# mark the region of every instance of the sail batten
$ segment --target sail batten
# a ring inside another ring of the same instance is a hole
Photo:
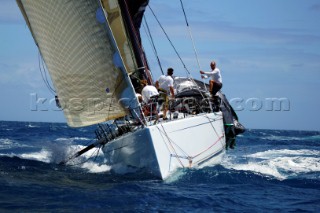
[[[133,108],[138,107],[138,103],[136,99],[134,90],[127,74],[127,70],[131,70],[132,66],[136,66],[134,61],[131,56],[124,59],[121,52],[117,46],[106,19],[100,12],[102,9],[98,0],[39,0],[35,1],[25,0],[17,0],[19,6],[22,11],[47,67],[63,109],[66,118],[69,125],[75,127],[86,126],[102,122],[124,116],[129,113],[127,108]],[[129,107],[127,103],[131,103]]]

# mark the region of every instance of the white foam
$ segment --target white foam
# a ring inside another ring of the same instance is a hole
[[[29,125],[25,125],[29,128],[37,128],[40,127],[35,125],[29,124],[27,124]]]
[[[320,151],[318,150],[310,150],[304,149],[298,150],[280,149],[282,150],[270,150],[262,152],[255,153],[247,156],[248,157],[260,158],[264,159],[268,159],[276,157],[289,156],[287,155],[294,156],[303,156],[307,155],[316,156],[320,156]]]
[[[99,156],[103,156],[103,154],[101,150],[99,152],[99,148],[93,148],[81,155],[82,158],[88,159],[92,157]],[[81,150],[85,148],[87,146],[79,145],[74,145],[67,148],[67,154],[70,156]]]
[[[311,157],[283,157],[279,158],[276,158],[269,161],[269,165],[277,168],[287,172],[292,172],[296,174],[299,173],[318,172],[320,172],[320,160],[319,158]]]
[[[173,183],[178,181],[186,174],[186,170],[180,169],[179,170],[171,171],[170,173],[164,181],[167,183]]]
[[[10,154],[0,154],[0,156],[17,157],[22,159],[33,160],[48,163],[59,163],[69,158],[82,149],[86,147],[82,145],[71,145],[72,141],[70,138],[59,138],[55,140],[60,142],[58,143],[48,143],[48,146],[44,148],[39,151],[27,153],[19,154],[12,153]],[[102,157],[103,155],[102,151],[97,148],[92,148],[92,149],[83,154],[79,157],[67,163],[69,165],[79,167],[85,169],[91,173],[98,173],[108,171],[110,170],[110,167],[105,164],[102,164],[98,162],[91,161],[90,158],[95,157]],[[17,143],[7,138],[2,138],[4,139],[0,139],[0,148],[3,147],[7,148],[8,146],[11,147]],[[77,137],[73,139],[80,140],[92,140],[87,138],[81,137]]]
[[[74,137],[70,138],[58,138],[54,140],[57,141],[71,141],[78,140],[89,141],[93,140],[91,138],[81,137]]]
[[[71,145],[72,141],[68,140],[59,140],[63,142],[64,143],[52,143],[48,148],[52,153],[50,162],[59,163],[63,161],[65,161],[73,156],[79,151],[86,147],[87,146],[79,145]],[[103,154],[99,151],[98,153],[99,148],[92,148],[92,149],[86,152],[80,156],[74,159],[69,162],[66,163],[69,165],[76,165],[80,164],[88,159],[92,157],[100,156]]]
[[[300,141],[305,139],[303,138],[298,137],[282,136],[271,135],[269,136],[263,137],[260,139],[265,140],[280,141]]]
[[[231,168],[233,169],[243,171],[251,171],[255,173],[263,174],[268,176],[272,176],[279,179],[285,179],[286,177],[280,173],[278,172],[277,168],[274,167],[264,163],[251,163],[251,162],[247,164],[241,164],[235,165]]]
[[[43,149],[39,152],[27,153],[19,155],[18,156],[23,159],[35,160],[47,163],[50,163],[50,161],[52,154],[50,151]]]
[[[251,171],[257,173],[263,174],[268,176],[272,176],[279,179],[285,179],[297,176],[304,173],[315,172],[320,172],[320,151],[316,150],[309,150],[305,149],[301,150],[295,150],[283,149],[281,150],[270,150],[262,152],[258,152],[253,154],[248,155],[248,162],[244,164],[240,164],[234,161],[238,159],[228,157],[224,159],[223,164],[226,168],[245,171]]]
[[[3,138],[1,139],[0,140],[0,149],[7,149],[17,147],[21,148],[22,147],[31,147],[29,146],[30,145],[20,144],[17,142],[13,140],[11,140],[7,138]]]
[[[85,169],[90,173],[99,173],[103,172],[110,171],[111,167],[103,163],[101,163],[94,161],[88,160],[94,157],[102,157],[103,155],[102,151],[97,148],[92,148],[92,149],[86,152],[80,156],[74,159],[66,164],[71,165],[79,167],[83,169]],[[70,146],[67,150],[68,156],[72,156],[73,155],[78,151],[86,147],[81,145],[77,145],[75,146]]]
[[[105,164],[90,160],[91,158],[96,157],[94,158],[103,156],[103,154],[99,148],[92,148],[92,149],[86,152],[80,156],[67,162],[67,165],[72,166],[78,167],[86,170],[91,173],[98,173],[105,172],[110,170],[110,167]],[[67,159],[72,156],[79,151],[86,147],[87,146],[77,145],[72,145],[63,148],[64,153],[61,153],[61,149],[55,149],[53,154],[54,158],[51,160],[57,163],[58,163]]]
[[[50,150],[44,148],[38,152],[25,153],[17,155],[13,153],[9,154],[0,154],[0,156],[17,157],[22,158],[20,159],[34,160],[47,163],[60,163],[61,161],[66,159],[65,156],[69,157],[73,155],[78,151],[85,147],[80,145],[73,145],[66,147],[60,147],[60,149],[56,149]],[[110,167],[105,164],[97,163],[99,162],[87,161],[91,158],[97,156],[101,156],[104,154],[100,151],[98,154],[98,148],[93,148],[79,157],[67,163],[69,165],[79,167],[85,169],[91,173],[99,173],[109,171]]]
[[[1,146],[2,145],[9,145],[13,144],[13,141],[7,138],[3,139],[0,139]]]
[[[59,138],[55,139],[55,141],[70,141],[72,139],[70,138]]]
[[[95,162],[93,162],[89,161],[91,162],[86,162],[81,165],[81,168],[86,169],[89,171],[87,172],[94,173],[99,173],[103,172],[110,171],[111,167],[104,164],[99,164]]]
[[[82,137],[75,137],[71,139],[78,140],[83,140],[88,141],[93,139]]]
[[[7,157],[14,157],[17,156],[13,153],[9,154],[1,154],[0,152],[0,156]]]
[[[264,140],[281,141],[295,141],[312,140],[318,140],[320,139],[320,135],[306,136],[297,137],[295,136],[285,136],[281,135],[283,136],[275,135],[269,135],[264,133],[264,134],[262,132],[262,136],[263,135],[265,136],[260,138]]]
[[[320,139],[320,135],[313,135],[315,136],[310,136],[309,139],[315,140],[319,140]]]

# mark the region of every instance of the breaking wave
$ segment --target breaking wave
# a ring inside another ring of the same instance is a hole
[[[283,149],[279,150],[271,150],[259,152],[247,155],[245,163],[237,163],[233,157],[227,156],[224,160],[223,165],[227,168],[237,170],[248,171],[274,177],[281,180],[293,178],[300,176],[303,176],[309,173],[313,173],[320,172],[320,157],[319,159],[320,151],[318,150],[298,150]],[[313,176],[309,176],[309,178],[317,178]]]

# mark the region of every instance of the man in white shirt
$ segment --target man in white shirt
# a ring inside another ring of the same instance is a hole
[[[171,95],[171,96],[173,99],[175,95],[174,94],[173,81],[174,83],[173,78],[172,76],[174,71],[173,68],[168,68],[166,76],[162,75],[156,83],[156,87],[159,91],[163,91],[163,97],[165,101],[163,111],[163,119],[165,120],[167,119],[166,115],[168,110],[169,104],[169,99],[168,95],[172,94]]]
[[[152,85],[148,85],[144,86],[144,87],[141,92],[143,102],[146,103],[148,103],[151,97],[156,96],[160,95],[159,94],[157,88]]]
[[[206,76],[211,77],[211,80],[209,80],[210,90],[210,91],[213,97],[222,87],[222,77],[220,71],[216,66],[216,65],[215,61],[212,61],[210,65],[212,70],[211,72],[205,72],[201,70],[200,73],[200,74],[204,75],[208,75]],[[207,78],[204,76],[202,76],[202,78]]]
[[[159,94],[157,88],[152,85],[148,85],[146,80],[142,80],[141,83],[141,84],[143,87],[141,93],[143,104],[143,111],[145,115],[146,116],[150,116],[155,115],[156,117],[155,123],[158,119],[157,102]],[[154,101],[151,101],[151,98],[154,98]]]

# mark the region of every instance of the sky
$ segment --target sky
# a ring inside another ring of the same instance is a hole
[[[320,2],[316,0],[260,0],[227,1],[207,0],[183,0],[185,10],[190,28],[186,24],[181,7],[180,0],[150,0],[150,6],[163,26],[183,61],[185,68],[172,48],[148,7],[145,16],[149,27],[163,68],[173,67],[177,76],[186,76],[188,71],[193,78],[200,79],[199,70],[210,71],[210,61],[215,60],[223,78],[223,86],[222,90],[238,114],[240,122],[249,129],[313,130],[320,131],[318,123],[320,103],[319,97],[320,85]],[[1,97],[0,112],[0,120],[17,121],[64,122],[63,112],[57,109],[53,100],[54,96],[46,86],[41,77],[39,66],[38,51],[30,32],[14,0],[0,0],[0,93]],[[144,47],[155,81],[161,74],[157,61],[145,31],[145,24],[142,25],[141,32]],[[194,47],[189,33],[189,29],[194,42]]]

